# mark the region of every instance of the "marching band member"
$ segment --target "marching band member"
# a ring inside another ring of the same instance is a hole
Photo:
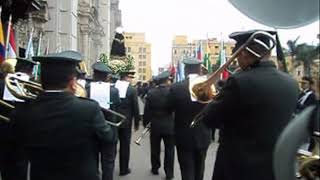
[[[174,122],[173,115],[169,108],[169,87],[171,83],[170,76],[170,72],[166,71],[157,76],[156,79],[159,85],[149,91],[146,96],[146,101],[143,119],[144,128],[149,123],[151,123],[150,141],[151,147],[151,172],[155,175],[159,174],[158,170],[161,165],[160,157],[161,145],[161,140],[163,140],[165,147],[164,164],[164,168],[166,175],[166,179],[169,180],[174,177]]]
[[[223,127],[222,137],[217,154],[212,180],[274,180],[273,165],[273,153],[277,139],[283,129],[290,120],[298,98],[298,89],[297,82],[287,74],[277,70],[275,64],[270,60],[271,52],[268,47],[271,47],[270,43],[270,39],[265,36],[258,36],[256,40],[262,42],[264,47],[253,43],[249,44],[247,48],[240,50],[237,60],[242,70],[229,77],[219,94],[207,107],[204,116],[203,120],[208,126],[213,127],[220,125]],[[253,33],[258,31],[249,31],[232,33],[229,37],[236,40],[235,51],[243,45]],[[262,53],[262,58],[256,55]],[[273,35],[274,32],[267,32]],[[254,50],[255,52],[249,52]]]
[[[100,106],[104,106],[104,108],[110,109],[116,111],[117,111],[120,103],[119,92],[114,86],[109,83],[108,77],[113,71],[105,64],[101,62],[97,62],[92,65],[93,71],[93,80],[86,88],[90,98],[97,100],[100,104]],[[117,138],[115,138],[113,142],[101,144],[100,150],[101,154],[102,174],[102,180],[113,180],[114,168],[114,164],[116,156],[117,148]],[[115,122],[116,118],[105,113],[105,119]],[[112,127],[117,137],[117,127]],[[104,98],[105,105],[104,103],[100,103],[100,98]],[[96,92],[99,95],[95,95]]]
[[[30,180],[68,180],[72,179],[83,180],[99,180],[97,158],[98,144],[110,143],[114,141],[115,135],[110,126],[106,123],[102,112],[98,103],[92,100],[79,98],[74,95],[76,88],[76,64],[81,61],[81,55],[73,51],[65,51],[60,53],[43,56],[33,57],[33,60],[41,62],[41,83],[44,90],[35,100],[27,101],[20,106],[16,107],[16,111],[14,115],[15,136],[18,142],[22,147],[31,166],[30,175]]]
[[[119,108],[119,112],[127,117],[126,121],[123,124],[119,129],[118,133],[120,144],[119,156],[120,176],[124,176],[130,174],[131,170],[129,167],[130,151],[130,147],[132,128],[132,122],[134,118],[134,127],[137,132],[138,131],[140,118],[138,106],[138,101],[137,92],[135,88],[130,85],[134,73],[126,71],[127,72],[121,72],[120,76],[120,80],[115,83],[115,86],[119,91],[120,98],[121,102]]]
[[[171,109],[175,114],[174,124],[175,130],[175,137],[177,153],[181,172],[182,180],[202,180],[205,166],[205,162],[207,150],[209,146],[211,139],[211,129],[206,127],[203,123],[195,128],[190,128],[190,124],[195,116],[200,112],[205,105],[195,101],[190,97],[189,88],[189,80],[200,75],[201,71],[201,62],[195,59],[186,59],[182,62],[185,64],[185,72],[187,79],[176,83],[171,86],[170,91],[169,97]]]
[[[23,157],[21,152],[18,152],[17,145],[14,140],[12,132],[12,122],[4,122],[0,121],[0,173],[3,180],[19,179],[23,180],[27,180],[27,169],[28,163]],[[30,59],[17,57],[16,59],[17,61],[15,67],[15,72],[18,72],[21,77],[27,80],[29,80],[32,75],[33,68],[37,63]],[[3,99],[7,102],[13,105],[17,104],[20,100],[13,96],[5,85],[4,79],[0,81],[0,91],[1,99]],[[9,114],[12,112],[5,112],[5,114]],[[12,65],[9,62],[8,65]],[[3,110],[0,111],[3,112]]]

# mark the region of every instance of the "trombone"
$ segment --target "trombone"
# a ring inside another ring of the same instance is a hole
[[[151,123],[149,122],[142,132],[140,136],[135,140],[135,144],[139,145],[140,147],[141,143],[141,142],[146,135],[150,132],[151,128]]]
[[[237,49],[235,53],[227,60],[225,64],[207,78],[201,76],[189,82],[189,91],[192,98],[203,104],[207,104],[214,100],[218,95],[217,89],[214,85],[219,79],[220,75],[237,57],[241,51],[246,50],[256,57],[260,59],[262,58],[274,48],[276,44],[276,42],[272,36],[272,35],[266,32],[262,31],[258,31],[253,33],[245,43]],[[195,116],[189,127],[193,127],[200,122],[203,117],[204,113],[208,106],[206,106],[202,111]],[[270,47],[263,42],[257,39],[259,37],[266,37],[271,40],[272,43]],[[265,50],[262,52],[258,52],[251,47],[249,46],[253,44],[257,45]]]

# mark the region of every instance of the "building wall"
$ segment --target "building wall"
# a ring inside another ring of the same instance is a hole
[[[190,43],[187,36],[180,35],[174,37],[172,47],[172,60],[174,64],[178,64],[176,63],[184,58],[189,57],[195,57],[196,55],[196,51],[199,45],[201,44],[202,48],[202,55],[204,56],[205,52],[210,54],[211,62],[212,64],[216,64],[219,54],[222,43],[215,38],[202,40],[194,40]],[[234,47],[235,43],[231,41],[229,41],[223,43],[224,47],[222,47],[226,50],[226,54],[229,58],[232,54],[232,50]]]
[[[129,32],[124,34],[125,38],[125,42],[126,50],[127,55],[133,56],[135,61],[135,70],[136,72],[135,77],[135,81],[146,81],[150,80],[152,76],[151,63],[151,44],[145,41],[145,34],[143,33],[131,33]]]
[[[112,43],[112,41],[114,37],[116,28],[120,26],[122,26],[122,19],[121,10],[119,8],[119,0],[109,0],[110,2],[110,32],[109,30],[110,38],[110,42],[108,43]]]
[[[85,63],[91,73],[91,65],[98,60],[100,54],[103,53],[109,54],[110,50],[110,25],[111,21],[110,16],[111,0],[48,0],[49,20],[44,29],[44,33],[43,44],[49,44],[49,52],[51,53],[66,50],[77,50],[83,54]]]

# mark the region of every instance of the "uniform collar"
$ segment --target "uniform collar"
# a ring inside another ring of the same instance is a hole
[[[249,67],[253,68],[262,67],[267,67],[276,68],[276,66],[274,62],[270,60],[266,60],[268,61],[259,61],[259,62],[254,64]]]

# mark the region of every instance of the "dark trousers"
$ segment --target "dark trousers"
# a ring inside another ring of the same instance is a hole
[[[4,149],[1,149],[0,152],[0,179],[3,180],[27,180],[27,176],[28,162],[24,160],[14,152],[13,151],[9,152],[4,151]]]
[[[114,165],[116,156],[117,148],[117,144],[115,143],[109,143],[111,144],[106,144],[102,146],[101,151],[101,155],[102,173],[102,180],[113,180],[114,169]]]
[[[180,166],[182,180],[203,180],[205,166],[205,162],[207,150],[209,148],[201,149],[195,149],[197,148],[191,149],[185,149],[178,146],[177,147],[177,151],[178,159]]]
[[[119,128],[119,133],[118,135],[120,143],[119,158],[119,165],[120,173],[125,172],[127,172],[129,168],[130,150],[131,132],[131,128]]]
[[[161,144],[161,139],[163,139],[165,148],[164,163],[164,170],[166,174],[166,177],[171,178],[173,178],[174,172],[174,135],[163,135],[159,133],[152,133],[152,131],[150,135],[151,155],[151,161],[152,169],[154,170],[158,170],[161,166],[160,156]]]

